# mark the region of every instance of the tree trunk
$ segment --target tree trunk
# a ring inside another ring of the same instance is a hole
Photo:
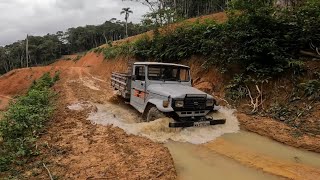
[[[128,32],[127,19],[126,20],[125,26],[126,30],[126,39],[128,36]]]
[[[9,72],[9,68],[8,63],[7,61],[4,61],[3,66],[6,72]]]
[[[107,38],[105,34],[105,32],[103,32],[103,35],[105,42],[106,45],[108,42]]]
[[[27,33],[26,44],[26,67],[30,66],[29,65],[29,57],[28,59],[29,55],[28,44],[28,35]]]

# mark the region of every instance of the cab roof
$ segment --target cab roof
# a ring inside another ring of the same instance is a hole
[[[191,68],[185,65],[180,64],[168,63],[151,62],[135,62],[134,65],[160,65],[173,66],[177,66],[187,68]]]

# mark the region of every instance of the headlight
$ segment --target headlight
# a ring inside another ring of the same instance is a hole
[[[163,107],[167,108],[169,105],[169,101],[167,100],[163,100]]]
[[[207,99],[206,104],[207,107],[213,106],[214,104],[214,100],[212,99]]]
[[[180,108],[184,106],[184,101],[178,100],[180,101],[175,101],[175,107],[176,107]]]

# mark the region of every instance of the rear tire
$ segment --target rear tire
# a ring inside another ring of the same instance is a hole
[[[146,122],[148,122],[153,121],[157,119],[166,117],[165,115],[154,106],[152,106],[148,111],[146,117]]]

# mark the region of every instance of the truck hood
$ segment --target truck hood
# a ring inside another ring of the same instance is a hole
[[[185,85],[179,84],[152,84],[148,86],[147,91],[160,95],[165,96],[170,96],[173,98],[184,98],[186,94],[197,94],[202,95],[207,94],[207,98],[213,98],[213,97],[204,92],[197,89],[196,88]]]

